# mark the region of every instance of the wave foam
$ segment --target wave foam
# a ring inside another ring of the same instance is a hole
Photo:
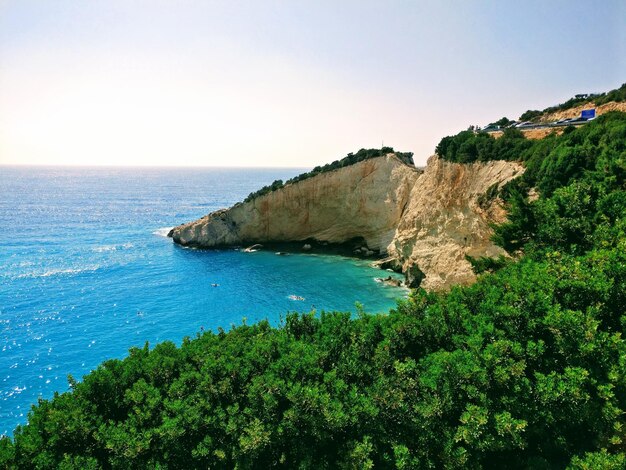
[[[42,272],[30,272],[18,275],[15,277],[16,279],[29,278],[41,278],[64,275],[72,275],[84,272],[93,272],[101,268],[99,265],[92,265],[79,268],[52,269]]]
[[[152,234],[164,237],[167,237],[168,233],[175,227],[162,227],[164,228],[160,228],[152,232]]]
[[[133,247],[135,246],[131,243],[123,243],[125,244],[115,245],[104,245],[95,247],[91,249],[92,252],[96,252],[98,253],[115,251],[124,249],[128,249]]]

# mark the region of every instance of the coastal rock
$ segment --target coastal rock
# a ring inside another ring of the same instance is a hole
[[[410,200],[399,222],[392,242],[388,247],[387,251],[391,257],[396,259],[402,270],[407,276],[407,285],[414,288],[418,285],[429,290],[446,289],[456,284],[467,284],[475,281],[475,275],[465,255],[495,257],[506,254],[504,250],[494,244],[490,238],[493,233],[490,224],[503,222],[507,216],[501,201],[498,197],[485,201],[482,197],[494,184],[500,187],[523,172],[524,168],[520,163],[504,161],[479,162],[470,164],[451,163],[434,156],[429,159],[424,172],[416,183],[411,193]],[[420,281],[420,271],[424,277]]]
[[[377,260],[372,263],[372,266],[380,269],[393,271],[396,272],[402,272],[402,267],[399,263],[397,258],[390,256],[385,257],[385,258]]]
[[[253,245],[248,247],[243,250],[245,252],[255,252],[263,248],[263,245],[259,244],[255,244]]]
[[[420,270],[418,265],[414,263],[415,264],[408,264],[405,271],[406,283],[408,287],[415,288],[420,287],[421,284],[426,275]]]
[[[395,287],[399,287],[402,286],[402,281],[391,276],[389,276],[385,278],[376,278],[375,280],[378,282],[384,283],[384,284]]]
[[[249,201],[210,214],[197,221],[176,227],[169,233],[177,244],[209,248],[279,242],[315,241],[317,245],[345,243],[356,238],[362,240],[359,253],[369,255],[376,253],[387,257],[379,263],[381,267],[405,273],[408,286],[435,290],[446,289],[455,284],[468,284],[476,277],[464,256],[497,256],[505,252],[491,242],[491,223],[505,221],[506,213],[498,197],[486,200],[485,193],[495,185],[499,187],[523,173],[522,165],[516,162],[496,161],[467,164],[446,162],[435,156],[430,158],[425,169],[420,170],[403,162],[393,154],[388,155],[363,161],[290,184]]]
[[[404,208],[408,202],[411,189],[421,172],[414,167],[406,165],[393,154],[363,161],[297,182],[232,207],[214,212],[197,221],[173,228],[171,235],[176,243],[187,246],[212,247],[247,245],[258,243],[303,241],[311,238],[319,242],[342,243],[360,236],[370,250],[385,251],[392,240]]]

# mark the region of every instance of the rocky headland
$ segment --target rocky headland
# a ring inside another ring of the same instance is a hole
[[[503,221],[506,215],[495,190],[523,172],[522,164],[514,162],[497,161],[467,164],[446,162],[433,155],[424,169],[417,169],[391,153],[384,156],[373,158],[298,181],[229,208],[214,212],[198,220],[175,227],[169,234],[175,242],[185,246],[212,248],[261,244],[290,244],[301,247],[349,244],[362,255],[378,255],[380,266],[405,273],[408,286],[436,290],[445,289],[454,284],[468,284],[476,278],[465,256],[496,256],[505,252],[490,241],[490,224]]]

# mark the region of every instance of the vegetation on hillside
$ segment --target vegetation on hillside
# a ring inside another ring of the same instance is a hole
[[[392,147],[383,147],[380,149],[361,149],[356,153],[350,153],[342,159],[333,161],[332,163],[321,166],[316,166],[313,170],[301,174],[290,179],[285,182],[281,180],[275,180],[272,184],[265,186],[259,190],[249,194],[244,200],[245,203],[258,197],[281,188],[287,184],[295,183],[310,178],[319,174],[331,171],[340,168],[352,165],[361,161],[384,156],[390,153],[394,153],[402,161],[410,165],[414,165],[412,152],[395,152]]]
[[[524,122],[528,121],[533,122],[535,122],[539,120],[537,119],[543,115],[543,111],[535,110],[528,110],[523,113],[522,114],[519,118],[520,121]]]
[[[387,315],[359,314],[357,319],[346,313],[290,314],[278,329],[265,322],[196,336],[177,347],[168,341],[153,348],[131,349],[128,359],[107,361],[78,383],[70,378],[71,391],[40,402],[29,414],[29,424],[16,429],[13,438],[0,440],[0,467],[15,468],[388,468],[411,469],[454,468],[525,468],[620,469],[626,466],[626,159],[626,113],[612,113],[564,134],[532,143],[515,134],[491,143],[480,135],[447,139],[443,156],[463,156],[454,162],[496,158],[523,159],[527,167],[524,176],[508,184],[502,194],[510,208],[509,222],[496,228],[495,239],[510,251],[525,253],[516,262],[503,259],[479,268],[485,272],[474,285],[436,294],[417,290]],[[539,188],[540,199],[531,202],[526,196],[529,187]],[[479,150],[468,160],[469,150],[458,150],[470,140]]]
[[[611,102],[622,102],[626,101],[626,82],[620,88],[603,93],[596,97],[593,100],[596,105],[600,105],[605,104]]]
[[[503,135],[497,139],[487,132],[477,132],[473,129],[469,129],[452,136],[445,137],[440,141],[435,150],[438,155],[445,160],[461,163],[471,163],[477,161],[502,160],[525,160],[524,156],[538,141],[533,141],[526,139],[521,131],[515,128],[508,128],[503,130]]]
[[[546,108],[542,111],[536,110],[528,110],[520,116],[520,121],[537,121],[544,115],[560,111],[564,111],[588,102],[590,106],[599,106],[611,102],[622,102],[626,101],[626,82],[617,89],[612,90],[608,92],[596,94],[591,94],[584,98],[578,98],[574,97],[558,105]]]
[[[601,152],[619,145],[620,133],[625,113],[613,112],[598,117],[592,122],[578,128],[566,127],[561,135],[551,134],[542,139],[533,140],[527,139],[519,129],[511,128],[505,129],[501,137],[497,138],[486,132],[476,132],[472,130],[463,131],[453,136],[444,137],[436,147],[436,153],[445,160],[462,163],[471,163],[477,161],[505,160],[523,161],[527,169],[523,179],[529,187],[537,185],[543,190],[556,184],[562,184],[565,179],[589,169]]]

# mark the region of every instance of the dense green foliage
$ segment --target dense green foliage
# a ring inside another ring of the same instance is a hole
[[[528,171],[506,187],[503,194],[510,208],[509,223],[496,228],[496,238],[511,251],[524,250],[520,260],[473,260],[478,270],[486,271],[474,285],[438,294],[418,290],[387,315],[331,313],[290,314],[278,329],[265,322],[197,336],[178,347],[166,342],[153,348],[131,349],[128,359],[107,361],[78,384],[71,378],[72,391],[38,403],[29,416],[29,425],[17,428],[13,439],[0,440],[0,467],[19,468],[388,468],[411,469],[456,468],[524,468],[621,469],[626,461],[626,114],[614,113],[560,136],[530,143],[516,134],[506,137],[503,149],[491,147],[500,156],[520,151]],[[526,195],[530,187],[538,188],[540,197],[532,202]],[[482,145],[484,137],[463,136],[460,145],[473,139]]]
[[[486,128],[489,129],[498,129],[506,127],[514,123],[514,121],[510,120],[506,117],[503,117],[498,120],[487,125]]]
[[[542,111],[536,110],[527,110],[520,116],[519,120],[522,121],[534,121],[538,119],[543,113]]]
[[[503,135],[497,139],[487,132],[476,132],[470,129],[459,133],[453,136],[444,137],[436,147],[436,153],[445,160],[462,163],[470,163],[476,161],[503,160],[523,160],[526,152],[533,148],[536,141],[527,140],[519,129],[509,128],[503,130]]]
[[[535,253],[541,254],[553,249],[574,254],[582,254],[597,246],[612,246],[625,232],[626,189],[623,184],[626,179],[626,113],[612,113],[599,117],[596,121],[560,137],[554,137],[545,142],[537,141],[537,151],[528,153],[525,174],[505,187],[504,194],[510,206],[510,221],[496,228],[496,241],[510,252],[522,249],[529,256]],[[524,195],[534,186],[543,197],[531,203]]]
[[[542,139],[533,140],[525,138],[523,133],[519,129],[511,128],[505,129],[501,137],[495,138],[489,133],[470,130],[463,131],[453,136],[444,137],[436,147],[436,153],[445,160],[462,163],[469,163],[477,161],[510,160],[525,162],[530,174],[525,176],[526,181],[533,184],[539,179],[544,179],[546,185],[550,180],[552,185],[559,185],[574,172],[582,173],[593,165],[595,154],[613,145],[619,145],[619,135],[624,119],[624,113],[614,112],[601,116],[579,128],[567,127],[561,135],[554,133]],[[560,174],[563,169],[566,174]]]
[[[606,93],[603,93],[596,97],[593,100],[596,105],[600,105],[611,102],[622,102],[626,101],[626,82],[620,88],[610,91]]]
[[[328,172],[333,170],[352,165],[361,161],[379,157],[386,155],[390,153],[394,153],[402,161],[410,165],[414,165],[412,152],[395,152],[392,147],[384,147],[380,149],[361,149],[356,153],[350,153],[342,159],[333,161],[332,163],[321,166],[316,166],[313,170],[303,173],[292,178],[283,183],[283,180],[276,180],[271,185],[265,186],[259,190],[249,194],[245,199],[244,202],[250,201],[258,197],[283,187],[284,185],[293,183],[307,179],[322,173]]]
[[[264,322],[215,335],[207,333],[179,348],[167,342],[152,349],[134,349],[125,361],[107,361],[68,394],[60,395],[50,402],[42,401],[30,418],[30,424],[16,431],[14,445],[6,439],[3,451],[20,467],[54,467],[61,462],[78,468],[106,462],[116,468],[166,466],[174,468],[264,468],[275,466],[290,468],[380,468],[503,467],[536,468],[563,467],[574,457],[606,449],[613,454],[624,446],[623,416],[626,409],[626,344],[621,336],[626,322],[623,307],[626,294],[626,243],[614,249],[598,250],[580,259],[554,254],[542,262],[523,261],[484,278],[471,288],[455,289],[446,296],[417,292],[389,316],[364,316],[352,321],[348,314],[290,315],[282,329],[272,329]]]

